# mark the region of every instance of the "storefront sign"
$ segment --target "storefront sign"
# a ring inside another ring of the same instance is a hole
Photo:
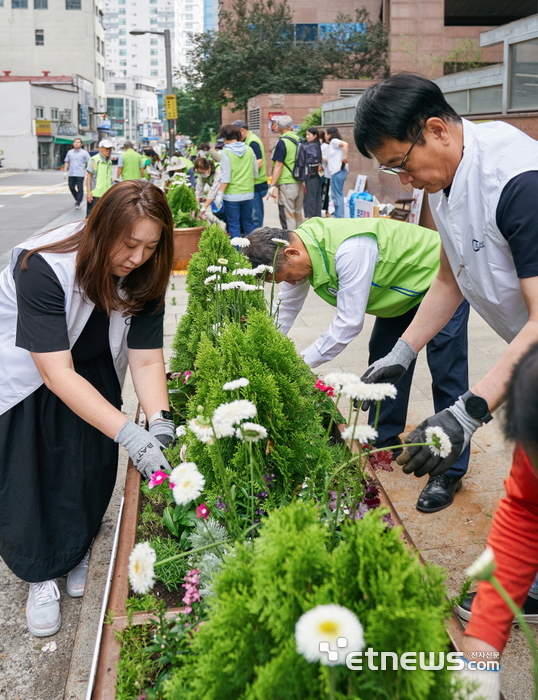
[[[37,119],[35,120],[36,126],[36,136],[52,136],[52,125],[50,120]]]

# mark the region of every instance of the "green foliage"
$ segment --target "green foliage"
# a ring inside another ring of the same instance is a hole
[[[184,70],[184,77],[190,90],[212,104],[226,105],[232,103],[235,109],[245,109],[248,99],[256,95],[268,93],[314,93],[320,91],[324,77],[361,78],[373,78],[386,72],[387,34],[381,22],[372,22],[365,8],[357,9],[355,18],[338,13],[332,29],[311,40],[303,40],[295,26],[292,13],[286,0],[235,0],[229,12],[224,12],[219,32],[208,32],[194,36],[194,49],[189,53],[190,67]]]
[[[306,133],[309,128],[314,127],[320,126],[322,122],[322,111],[320,107],[314,109],[308,114],[300,125],[297,131],[298,136],[302,138],[306,138]]]
[[[207,266],[216,265],[219,258],[228,260],[227,266],[230,271],[237,267],[251,268],[249,261],[231,245],[229,237],[217,224],[205,228],[200,240],[198,252],[193,255],[188,267],[187,290],[189,294],[187,310],[182,317],[172,344],[173,354],[169,364],[171,372],[182,372],[193,369],[198,348],[203,333],[211,334],[216,312],[216,292],[214,287],[206,286],[203,281],[208,277]],[[266,308],[261,293],[245,294],[243,302],[245,310]],[[225,292],[225,299],[232,300],[232,293]]]
[[[153,683],[157,674],[157,669],[151,656],[145,650],[151,640],[152,634],[152,627],[149,622],[141,625],[129,626],[122,632],[116,632],[116,636],[121,644],[121,653],[118,665],[118,673],[116,685],[116,700],[132,700],[138,697],[146,686]]]
[[[184,91],[175,89],[178,112],[178,118],[176,121],[176,127],[177,133],[188,135],[199,144],[205,141],[210,141],[212,132],[218,131],[220,123],[220,106],[213,101],[204,99],[194,90],[188,90]]]
[[[172,592],[179,591],[177,604],[178,606],[183,596],[181,589],[183,579],[189,568],[184,556],[171,562],[155,568],[155,577],[156,581],[161,581],[168,591]],[[149,544],[156,551],[157,562],[181,553],[185,550],[185,546],[180,544],[178,540],[171,537],[156,536],[150,539]]]
[[[296,652],[294,634],[296,622],[303,613],[318,605],[332,603],[347,607],[355,613],[364,627],[366,646],[378,651],[446,651],[448,641],[443,621],[447,608],[441,571],[431,564],[424,567],[402,541],[399,529],[387,530],[381,520],[381,512],[370,512],[362,520],[351,522],[343,528],[341,540],[332,552],[328,546],[329,532],[319,520],[316,505],[296,503],[270,514],[256,542],[236,546],[233,556],[227,557],[214,583],[214,597],[208,599],[208,620],[193,637],[184,664],[164,688],[167,700],[291,700],[323,700],[326,696],[329,668],[308,662]],[[336,697],[375,700],[446,700],[453,697],[448,671],[370,670],[364,662],[362,672],[350,671],[344,666],[336,667]]]
[[[170,187],[167,196],[167,200],[173,215],[176,228],[186,228],[199,225],[199,220],[196,215],[198,211],[198,203],[193,189],[186,184]]]
[[[157,609],[159,602],[153,594],[149,593],[140,596],[138,595],[132,596],[126,599],[126,609],[129,616],[132,620],[133,613],[140,612],[151,612]]]

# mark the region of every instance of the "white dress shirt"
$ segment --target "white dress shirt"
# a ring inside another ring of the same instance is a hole
[[[327,331],[301,353],[306,363],[313,368],[333,359],[361,332],[364,324],[364,317],[378,255],[378,246],[375,236],[362,234],[346,239],[338,248],[335,255],[335,264],[338,280],[336,315]],[[309,279],[306,279],[293,285],[284,281],[278,299],[280,303],[278,321],[282,332],[286,335],[302,308],[310,287]]]

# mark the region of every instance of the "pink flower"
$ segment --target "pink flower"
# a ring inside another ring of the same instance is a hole
[[[196,517],[206,519],[209,517],[210,513],[209,509],[205,503],[201,503],[196,509]]]
[[[182,373],[180,372],[175,372],[170,374],[170,379],[177,379],[181,377],[182,375]]]
[[[152,474],[147,487],[151,489],[159,485],[169,478],[168,474],[167,474],[160,469]]]
[[[316,388],[325,393],[329,396],[332,397],[334,396],[334,388],[330,386],[325,384],[321,379],[318,379],[315,384],[315,388]]]
[[[184,374],[184,378],[183,383],[186,384],[187,384],[192,374],[192,372],[190,371],[186,371]]]
[[[191,569],[184,578],[185,583],[183,585],[186,592],[182,601],[185,605],[184,612],[186,614],[192,612],[192,603],[201,601],[199,590],[199,580],[200,570],[196,569]]]

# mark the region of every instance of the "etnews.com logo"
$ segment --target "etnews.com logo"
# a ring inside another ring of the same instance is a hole
[[[363,663],[366,663],[368,670],[396,670],[400,669],[412,671],[419,669],[427,671],[434,671],[444,669],[455,671],[467,669],[472,671],[477,670],[500,671],[500,653],[494,652],[473,652],[468,655],[469,658],[464,657],[463,652],[406,652],[399,654],[392,652],[378,652],[370,647],[365,651],[356,651],[344,652],[348,645],[346,637],[339,637],[336,641],[338,649],[331,649],[329,643],[324,641],[319,643],[319,652],[326,653],[329,664],[341,663],[345,653],[345,664],[351,670],[363,671]]]

